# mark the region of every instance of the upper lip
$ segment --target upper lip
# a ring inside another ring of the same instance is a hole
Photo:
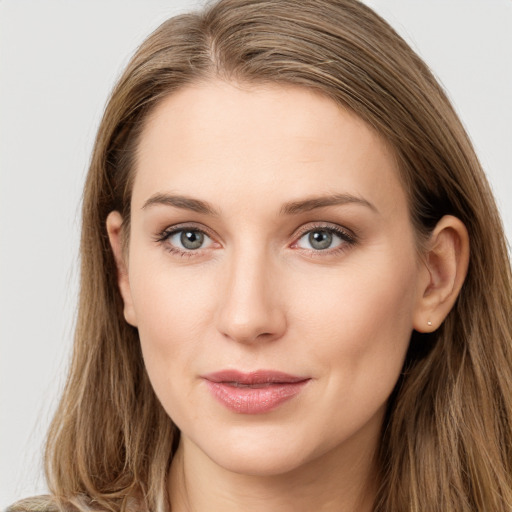
[[[248,385],[275,383],[294,383],[304,381],[310,379],[307,377],[293,375],[283,372],[271,370],[258,370],[251,372],[243,372],[236,370],[228,369],[207,374],[202,377],[207,380],[216,383],[236,383]]]

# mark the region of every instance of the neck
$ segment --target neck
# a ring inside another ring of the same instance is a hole
[[[313,509],[317,512],[372,512],[377,488],[377,474],[375,460],[376,443],[361,450],[361,445],[357,443],[359,449],[353,450],[344,446],[322,455],[298,468],[284,474],[260,476],[239,474],[221,467],[214,462],[191,441],[182,437],[178,450],[173,460],[169,477],[169,495],[172,506],[172,512],[205,512],[213,510],[232,512],[243,510],[247,512],[309,512]]]

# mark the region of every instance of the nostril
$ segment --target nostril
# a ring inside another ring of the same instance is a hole
[[[268,317],[263,323],[253,322],[248,322],[243,324],[237,323],[229,323],[225,318],[219,327],[219,331],[227,338],[240,343],[269,342],[279,338],[283,335],[285,322],[277,319],[276,317],[272,318]],[[273,330],[268,328],[273,326]]]

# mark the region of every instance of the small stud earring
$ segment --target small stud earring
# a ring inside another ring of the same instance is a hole
[[[432,326],[432,322],[429,320],[428,322],[427,320],[427,325],[430,326]]]

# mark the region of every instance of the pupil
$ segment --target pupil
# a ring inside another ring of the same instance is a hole
[[[192,250],[200,248],[203,243],[204,239],[204,235],[200,232],[188,231],[183,231],[180,237],[180,240],[184,248]]]
[[[309,240],[310,244],[314,249],[321,250],[328,249],[332,242],[332,234],[327,231],[314,231],[309,234]]]

